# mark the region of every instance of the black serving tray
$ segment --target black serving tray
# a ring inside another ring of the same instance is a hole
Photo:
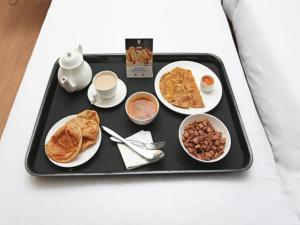
[[[219,78],[222,84],[223,90],[223,94],[220,103],[209,114],[213,115],[220,119],[227,127],[231,136],[231,148],[227,156],[218,162],[214,163],[202,163],[195,160],[188,156],[182,148],[178,139],[178,130],[181,122],[185,116],[172,111],[160,103],[160,110],[156,119],[148,125],[144,126],[139,126],[132,123],[126,115],[124,107],[125,101],[113,108],[107,109],[101,109],[91,105],[87,97],[87,88],[81,91],[69,94],[59,86],[57,79],[57,73],[59,66],[57,60],[54,65],[41,106],[36,122],[26,156],[25,163],[26,169],[31,175],[40,176],[108,175],[151,174],[190,173],[225,172],[243,171],[249,169],[252,164],[252,154],[239,112],[234,97],[223,63],[219,58],[211,54],[155,54],[153,65],[154,77],[162,67],[169,63],[180,60],[188,60],[198,62],[210,68]],[[114,130],[122,136],[126,137],[141,130],[151,130],[154,141],[166,141],[165,152],[165,157],[157,163],[152,164],[133,170],[127,171],[124,165],[120,154],[116,144],[110,141],[108,135],[103,131],[102,142],[98,151],[92,159],[80,166],[72,168],[61,168],[51,163],[46,156],[44,149],[44,144],[46,136],[51,127],[59,120],[66,116],[78,113],[86,109],[94,109],[99,113],[101,120],[101,124],[106,126]],[[133,93],[139,91],[147,91],[155,94],[154,87],[154,78],[134,79],[126,77],[125,56],[122,54],[113,54],[109,55],[85,55],[84,58],[92,67],[93,74],[103,70],[111,70],[117,73],[119,77],[126,83],[128,91],[127,97]]]

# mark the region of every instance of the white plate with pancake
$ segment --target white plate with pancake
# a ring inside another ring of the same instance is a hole
[[[222,86],[220,81],[216,74],[212,70],[205,66],[199,63],[191,61],[176,61],[165,66],[160,70],[156,76],[154,84],[156,94],[160,101],[167,107],[175,112],[187,115],[205,113],[213,109],[217,106],[221,99],[222,95]],[[175,68],[175,67],[179,67],[191,70],[196,83],[196,85],[199,90],[203,100],[205,107],[203,108],[183,108],[175,106],[170,103],[165,99],[161,93],[160,88],[160,80],[163,75]],[[200,87],[201,78],[205,75],[209,75],[213,77],[214,81],[214,88],[212,92],[208,93],[203,92]]]
[[[49,158],[48,159],[54,164],[61,167],[69,168],[78,166],[84,164],[94,156],[98,150],[101,143],[102,138],[102,134],[99,126],[99,135],[98,135],[96,143],[78,154],[75,159],[69,162],[65,163],[63,163],[57,162]],[[66,123],[77,116],[78,115],[71,115],[66,117],[65,117],[58,121],[49,131],[46,137],[45,144],[49,141],[56,131]]]

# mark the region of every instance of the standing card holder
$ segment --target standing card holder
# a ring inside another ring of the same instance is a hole
[[[125,39],[126,53],[126,66],[127,78],[152,78],[153,76],[153,39],[149,39],[141,38],[139,39]]]

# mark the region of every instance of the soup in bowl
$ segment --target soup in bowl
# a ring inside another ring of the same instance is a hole
[[[157,116],[159,109],[159,103],[156,97],[150,93],[146,92],[136,92],[129,97],[126,102],[125,107],[126,112],[131,121],[139,125],[144,125],[148,124],[153,121],[156,116]]]

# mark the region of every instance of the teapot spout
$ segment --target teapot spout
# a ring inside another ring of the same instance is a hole
[[[68,80],[67,77],[63,76],[60,78],[60,83],[63,88],[68,92],[74,92],[76,88],[74,83],[73,82]]]

